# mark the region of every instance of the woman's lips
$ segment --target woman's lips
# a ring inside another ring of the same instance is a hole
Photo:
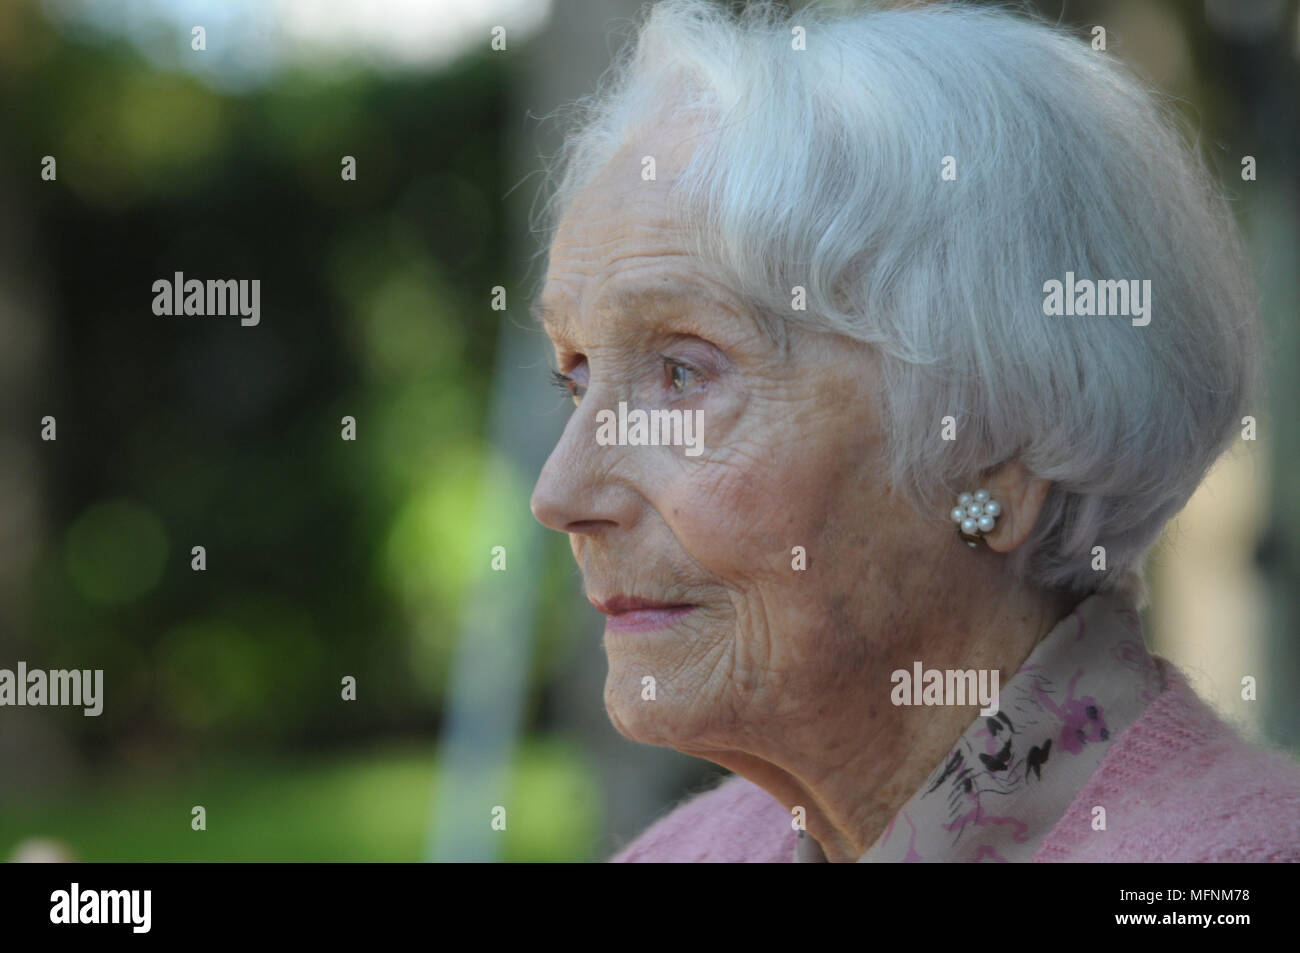
[[[631,597],[619,596],[604,602],[594,599],[590,600],[595,608],[607,616],[607,631],[633,632],[649,631],[670,627],[697,607],[690,604],[671,604]]]

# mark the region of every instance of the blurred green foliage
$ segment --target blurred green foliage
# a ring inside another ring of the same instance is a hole
[[[30,316],[50,329],[33,405],[58,419],[58,441],[40,446],[48,535],[41,542],[33,631],[3,635],[5,653],[37,667],[105,668],[108,706],[103,718],[59,718],[87,756],[106,763],[139,746],[175,758],[231,750],[270,753],[411,732],[435,736],[471,568],[485,568],[492,526],[473,522],[488,457],[483,439],[498,321],[482,289],[511,284],[503,220],[502,113],[514,67],[471,56],[438,73],[384,75],[349,67],[314,73],[295,68],[242,95],[220,93],[187,74],[160,73],[123,42],[57,31],[26,1],[0,17],[0,168],[19,191],[13,203],[48,311]],[[260,279],[262,320],[247,329],[234,316],[162,317],[152,314],[152,282],[181,270],[187,277]],[[570,627],[560,622],[529,663],[539,677],[566,646]],[[57,158],[57,181],[41,181],[38,168],[45,154]],[[344,675],[358,679],[357,702],[339,699]],[[357,418],[357,441],[340,440],[342,416]],[[343,156],[356,157],[357,181],[340,178]],[[206,548],[206,571],[191,569],[193,546]]]
[[[108,779],[94,791],[11,803],[0,814],[0,857],[9,857],[17,846],[34,838],[54,839],[80,861],[402,861],[421,860],[437,771],[430,749],[406,744],[354,752],[264,760],[222,758],[179,776],[157,778],[137,772]],[[561,742],[543,740],[524,745],[514,765],[502,859],[516,862],[582,861],[600,829],[599,788],[575,749]],[[191,830],[191,808],[199,804],[206,809],[206,831]]]

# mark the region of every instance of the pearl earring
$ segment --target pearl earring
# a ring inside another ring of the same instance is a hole
[[[991,499],[988,490],[980,490],[972,494],[968,492],[959,495],[956,507],[951,510],[950,517],[957,525],[959,534],[973,549],[982,536],[994,530],[1001,508],[997,502]]]

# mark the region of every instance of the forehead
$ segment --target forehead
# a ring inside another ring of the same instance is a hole
[[[689,116],[681,115],[646,124],[631,135],[577,195],[560,220],[549,250],[549,265],[543,289],[532,306],[533,315],[553,337],[562,332],[574,313],[652,306],[706,293],[710,298],[729,300],[728,290],[718,279],[718,272],[688,250],[688,237],[669,204],[673,189],[692,154],[699,128]],[[653,177],[648,179],[649,160],[653,160]]]
[[[688,307],[704,301],[723,303],[729,301],[728,296],[719,292],[717,286],[704,283],[684,272],[650,282],[633,278],[621,280],[615,279],[605,284],[592,302],[591,309],[596,314],[610,314],[633,312],[646,313],[662,307]],[[534,319],[542,324],[548,335],[556,341],[570,337],[576,306],[566,297],[547,297],[543,295],[534,305],[532,309]]]
[[[563,336],[574,314],[647,308],[706,295],[714,299],[726,294],[704,262],[688,252],[685,233],[669,214],[668,185],[661,179],[642,181],[639,163],[629,163],[626,151],[608,165],[577,197],[560,222],[551,246],[545,284],[531,310],[552,337]]]

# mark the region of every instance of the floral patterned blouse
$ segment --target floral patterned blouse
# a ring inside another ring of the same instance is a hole
[[[1112,740],[1132,723],[1162,688],[1159,673],[1145,645],[1138,614],[1124,598],[1097,593],[1086,598],[1042,639],[1013,677],[1001,688],[998,714],[978,717],[858,862],[1027,862],[1101,761]],[[826,862],[825,855],[812,835],[801,833],[795,852],[795,862]]]

